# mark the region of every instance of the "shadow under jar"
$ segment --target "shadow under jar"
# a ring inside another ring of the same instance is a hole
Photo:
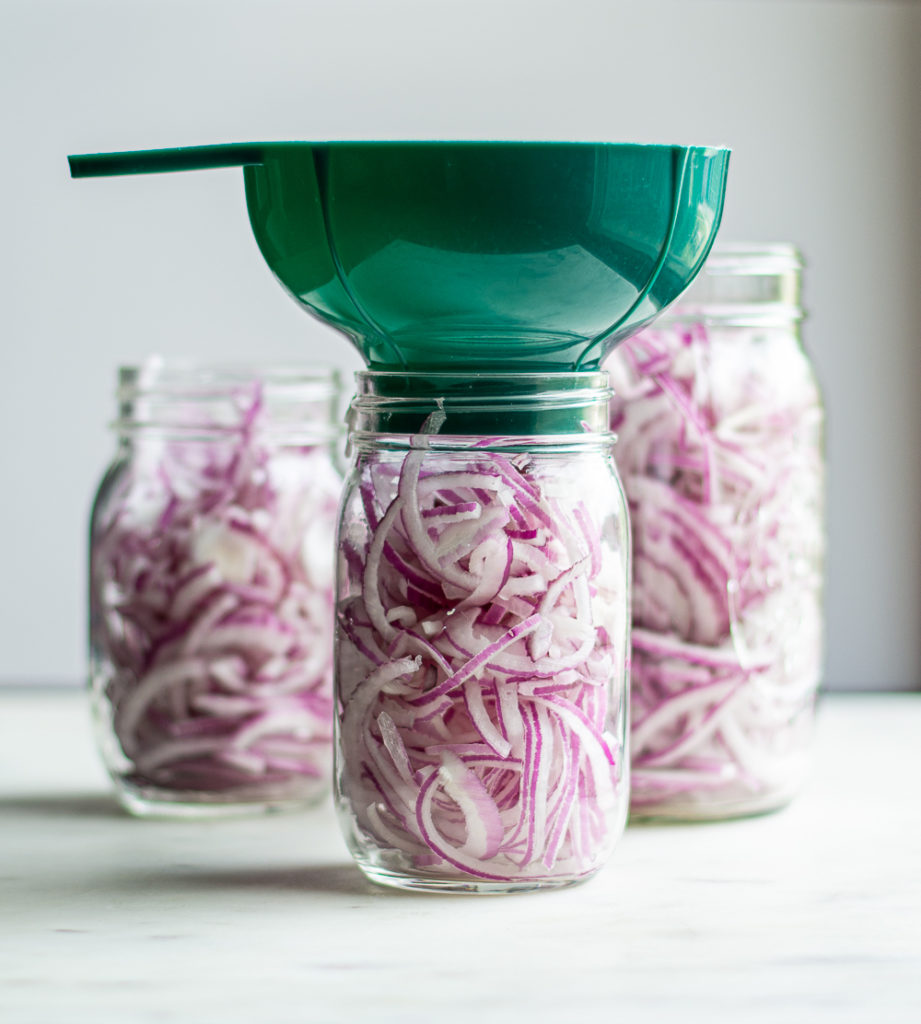
[[[633,568],[631,699],[632,819],[713,819],[768,811],[787,803],[801,787],[808,770],[823,651],[822,597],[824,540],[823,408],[812,368],[799,340],[801,260],[792,246],[727,246],[715,248],[694,286],[653,327],[628,340],[608,361],[613,389],[612,424],[632,522]]]
[[[137,815],[210,816],[297,806],[321,798],[329,789],[332,731],[333,542],[341,479],[332,459],[338,380],[332,371],[290,367],[220,367],[152,361],[119,371],[118,453],[101,482],[93,507],[90,543],[90,689],[99,746],[122,805]]]
[[[626,507],[612,455],[606,374],[500,375],[405,374],[361,372],[352,409],[352,462],[340,516],[337,594],[335,790],[339,815],[350,850],[365,875],[377,883],[408,889],[476,893],[504,893],[568,885],[589,878],[606,862],[626,821],[629,770],[625,756],[629,549]]]

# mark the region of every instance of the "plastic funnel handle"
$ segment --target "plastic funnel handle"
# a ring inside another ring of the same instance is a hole
[[[72,155],[68,158],[72,178],[158,173],[262,164],[264,160],[264,147],[257,144],[224,144],[122,152]]]

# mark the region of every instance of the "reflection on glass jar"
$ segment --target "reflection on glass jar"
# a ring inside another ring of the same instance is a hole
[[[337,380],[332,371],[291,368],[220,368],[155,362],[121,370],[119,380],[118,454],[98,490],[92,515],[90,562],[90,683],[99,743],[122,804],[136,814],[210,815],[303,804],[328,792],[332,725],[333,539],[341,479],[332,461]]]
[[[613,389],[612,428],[618,435],[616,453],[630,507],[633,538],[633,615],[631,698],[632,818],[706,819],[765,811],[786,803],[799,789],[807,772],[822,659],[822,595],[824,540],[823,410],[812,369],[799,341],[799,257],[790,246],[716,248],[695,285],[655,326],[625,343],[608,361]]]
[[[359,373],[359,393],[353,404],[353,461],[340,518],[336,659],[337,726],[336,769],[337,802],[346,839],[360,867],[373,881],[398,887],[461,892],[508,892],[571,884],[591,876],[606,860],[626,821],[628,768],[625,757],[629,550],[625,504],[611,454],[605,374],[556,375],[554,393],[543,375],[502,375],[478,380],[447,374],[431,376]]]

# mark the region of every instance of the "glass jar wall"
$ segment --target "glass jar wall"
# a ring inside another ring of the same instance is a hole
[[[336,797],[347,844],[365,875],[379,883],[405,888],[463,892],[508,892],[571,884],[589,877],[606,861],[623,827],[627,812],[628,766],[625,757],[629,552],[626,511],[607,428],[609,390],[605,374],[461,376],[364,372],[352,408],[352,465],[340,517],[336,657]]]
[[[807,771],[822,658],[822,584],[824,545],[823,411],[813,372],[800,342],[799,256],[791,246],[716,248],[697,282],[660,321],[616,350],[608,364],[616,396],[612,404],[612,428],[618,435],[617,456],[629,502],[633,536],[631,747],[633,771],[631,818],[707,819],[766,811],[786,803],[801,786]]]
[[[300,805],[329,791],[332,734],[333,541],[341,478],[332,460],[338,380],[332,371],[291,368],[223,368],[154,362],[121,370],[119,379],[118,453],[99,487],[92,514],[90,548],[90,685],[99,745],[122,804],[136,814],[212,815]]]

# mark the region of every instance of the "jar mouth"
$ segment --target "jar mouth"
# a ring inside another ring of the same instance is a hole
[[[703,322],[715,326],[739,326],[793,328],[804,318],[801,303],[801,274],[803,262],[800,252],[794,245],[787,243],[768,244],[738,242],[715,245],[697,278],[688,289],[660,319],[659,323]]]
[[[342,432],[335,420],[341,388],[341,374],[334,368],[308,364],[236,363],[211,363],[202,361],[154,357],[138,365],[119,367],[116,394],[119,416],[111,425],[123,441],[139,435],[168,439],[213,441],[238,438],[242,432],[256,431],[271,443],[290,445],[312,445],[333,442]]]
[[[457,371],[401,371],[366,369],[355,372],[356,381],[377,381],[379,387],[395,387],[397,381],[407,381],[412,389],[425,388],[428,382],[437,385],[444,383],[466,384],[472,387],[505,386],[512,390],[518,387],[548,387],[549,382],[557,382],[562,388],[571,388],[575,386],[597,387],[609,385],[607,372],[600,370],[562,371],[485,371],[481,372]]]
[[[153,357],[139,364],[118,367],[117,399],[129,399],[141,394],[172,394],[192,398],[199,394],[203,399],[257,384],[281,393],[287,391],[316,392],[317,398],[337,394],[341,390],[342,376],[336,368],[309,364],[280,364],[251,362],[231,363],[213,363],[191,359],[168,359]]]
[[[350,405],[349,424],[351,432],[397,435],[430,434],[491,437],[607,432],[609,423],[609,404],[612,394],[607,371],[592,371],[549,373],[425,373],[364,370],[356,373],[356,393]]]
[[[802,254],[793,243],[771,243],[726,242],[714,244],[703,268],[703,274],[761,274],[793,272],[801,271],[804,265]]]

